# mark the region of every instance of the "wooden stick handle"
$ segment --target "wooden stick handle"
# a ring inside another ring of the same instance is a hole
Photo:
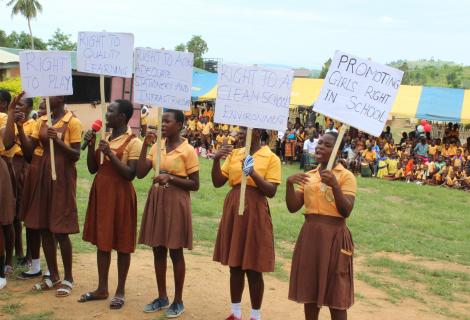
[[[157,147],[156,162],[155,173],[157,177],[160,173],[161,159],[162,139],[162,120],[163,110],[160,106],[157,109],[157,143],[156,141]]]
[[[247,180],[247,176],[245,176],[242,172],[242,179],[241,181],[240,196],[238,215],[243,215],[245,207],[245,199]],[[250,155],[251,144],[252,138],[252,130],[254,129],[248,128],[246,132],[245,154],[245,158]]]
[[[333,149],[329,160],[327,166],[326,170],[332,170],[337,156],[338,151],[344,136],[349,126],[343,124],[340,129],[336,142]],[[326,185],[322,183],[320,189],[323,193],[324,192],[326,191],[327,187]]]
[[[57,179],[55,162],[54,143],[52,139],[50,139],[49,142],[50,147],[51,167],[51,175],[53,182]],[[47,124],[49,128],[52,128],[52,123],[50,107],[50,101],[49,97],[46,97],[46,104],[47,120]]]
[[[105,139],[106,129],[106,112],[105,89],[105,80],[104,75],[100,75],[100,94],[101,106],[102,120],[101,135],[101,139]],[[100,164],[103,164],[104,160],[104,153],[100,153]]]

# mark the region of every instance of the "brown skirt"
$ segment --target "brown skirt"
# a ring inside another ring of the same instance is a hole
[[[171,185],[167,188],[160,187],[152,184],[148,196],[141,224],[139,243],[154,247],[162,246],[171,249],[185,248],[189,249],[193,249],[192,217],[190,192]]]
[[[25,176],[29,166],[23,156],[14,156],[12,160],[13,168],[15,173],[16,189],[16,204],[17,211],[16,213],[18,218],[20,216],[21,200],[24,184],[24,182]]]
[[[24,220],[26,227],[34,230],[47,229],[53,233],[62,234],[74,234],[79,233],[78,216],[76,201],[76,187],[77,175],[75,163],[71,162],[56,146],[55,158],[56,164],[57,181],[53,181],[51,177],[51,165],[49,153],[45,151],[42,157],[38,160],[36,176],[33,182],[36,185],[30,186],[33,190],[28,199],[29,205],[23,209]]]
[[[274,271],[275,256],[274,247],[273,229],[268,202],[265,196],[260,192],[258,188],[247,186],[246,193],[246,207],[243,215],[238,215],[238,207],[240,195],[240,186],[238,185],[230,191],[225,199],[222,218],[219,227],[214,252],[213,260],[232,267],[240,267],[244,270],[253,270],[259,272],[270,272]]]
[[[0,225],[8,225],[12,224],[14,219],[15,213],[15,198],[12,183],[11,177],[8,166],[5,160],[0,156],[0,208]],[[10,158],[6,160],[11,160]]]
[[[25,215],[28,211],[33,211],[38,209],[36,208],[32,208],[31,205],[34,193],[35,193],[38,186],[39,164],[41,157],[33,154],[31,162],[27,167],[23,183],[23,189],[22,189],[19,213],[18,217],[23,222]]]
[[[344,218],[315,214],[305,215],[306,220],[300,232],[293,254],[289,289],[289,299],[301,303],[315,303],[318,307],[325,306],[335,309],[345,310],[351,307],[354,302],[353,267],[353,257],[354,246],[350,232],[345,223]]]
[[[117,175],[117,172],[107,169],[103,172],[101,168],[95,178],[90,192],[88,205],[83,232],[83,240],[96,245],[99,250],[109,252],[113,249],[122,253],[131,253],[135,252],[136,240],[137,208],[137,200],[135,191],[132,182],[126,180]]]

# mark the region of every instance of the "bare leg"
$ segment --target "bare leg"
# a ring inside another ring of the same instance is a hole
[[[57,252],[56,240],[54,236],[48,229],[41,230],[41,235],[44,255],[49,269],[50,274],[50,278],[52,282],[56,282],[61,279],[58,271],[57,260],[57,256],[56,252]]]
[[[125,295],[125,286],[128,273],[130,265],[131,257],[132,256],[128,253],[119,253],[118,251],[118,285],[116,291],[115,296],[120,297],[124,297]]]
[[[168,251],[166,247],[161,246],[153,248],[154,256],[154,265],[155,269],[158,292],[159,298],[166,298],[168,297],[166,289],[166,282],[167,260],[167,253]]]
[[[55,236],[59,243],[61,252],[64,269],[64,280],[66,280],[72,283],[73,283],[72,266],[72,245],[68,234],[56,234]]]
[[[174,303],[182,303],[182,296],[184,284],[185,276],[185,263],[183,251],[183,247],[179,249],[170,249],[170,256],[172,260],[173,266],[175,286],[175,294]]]
[[[13,224],[9,224],[11,225],[6,225],[2,226],[4,235],[5,243],[5,253],[6,259],[5,264],[9,266],[13,266],[13,254],[15,243],[15,234]]]

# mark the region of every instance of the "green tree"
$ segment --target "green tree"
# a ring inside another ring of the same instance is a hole
[[[31,48],[31,40],[30,35],[24,32],[19,33],[19,34],[13,31],[7,38],[8,40],[8,46],[14,48],[24,49],[28,49]],[[34,48],[38,50],[46,50],[47,46],[45,42],[41,39],[36,37],[34,37]]]
[[[208,46],[206,42],[203,40],[201,36],[197,35],[193,35],[190,41],[187,42],[186,47],[186,48],[188,52],[192,52],[194,55],[194,62],[193,64],[195,67],[202,68],[204,67],[203,56],[208,50]]]
[[[36,0],[11,0],[7,2],[7,6],[12,6],[12,16],[20,14],[24,16],[27,19],[29,31],[31,39],[31,47],[34,51],[35,47],[35,43],[32,31],[31,24],[31,19],[37,17],[38,12],[42,12],[42,5]]]
[[[186,45],[182,43],[180,44],[175,47],[175,51],[185,52],[186,50]]]
[[[456,71],[452,71],[451,73],[447,74],[446,78],[447,82],[447,83],[450,87],[457,88],[461,86],[461,82]]]
[[[409,85],[410,83],[410,78],[409,67],[406,61],[404,61],[398,69],[402,70],[404,73],[401,83],[401,84],[405,85]]]
[[[320,79],[325,79],[326,76],[328,72],[330,66],[332,62],[331,58],[330,58],[323,64],[322,69],[319,76]]]
[[[49,49],[52,50],[64,50],[71,51],[76,50],[76,43],[71,40],[71,36],[70,34],[66,34],[61,31],[60,28],[57,28],[51,39],[48,40],[47,44]]]
[[[4,30],[0,30],[0,47],[11,47],[11,45],[7,35]]]

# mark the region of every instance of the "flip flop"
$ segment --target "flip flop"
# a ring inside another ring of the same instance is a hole
[[[110,309],[116,310],[120,309],[124,306],[125,302],[125,298],[123,297],[114,296],[110,303]]]
[[[90,292],[84,293],[86,294],[81,295],[78,301],[78,302],[83,303],[91,301],[106,300],[108,297],[108,295],[102,297],[94,295],[94,294]]]
[[[72,292],[73,286],[74,285],[70,282],[66,280],[62,280],[60,283],[59,287],[56,292],[56,297],[61,297],[59,298],[70,296]]]
[[[35,284],[32,289],[35,291],[46,291],[57,288],[60,284],[60,280],[55,282],[53,282],[49,279],[51,278],[45,278],[40,282]]]

